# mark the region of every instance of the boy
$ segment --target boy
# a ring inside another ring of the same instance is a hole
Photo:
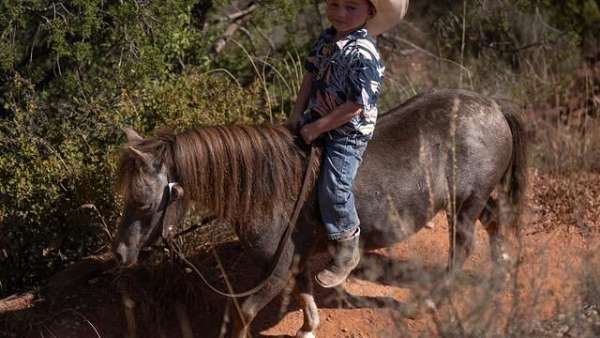
[[[316,275],[316,282],[324,287],[334,287],[342,283],[358,264],[360,257],[358,245],[360,230],[352,192],[352,185],[368,141],[372,136],[377,114],[376,104],[381,90],[384,68],[377,51],[373,37],[389,29],[399,22],[406,12],[409,0],[326,0],[326,15],[332,26],[322,33],[305,63],[306,70],[289,125],[295,129],[301,125],[300,134],[305,143],[309,144],[321,136],[324,142],[323,160],[317,185],[319,205],[328,238],[331,242],[329,248],[332,258],[328,266]]]

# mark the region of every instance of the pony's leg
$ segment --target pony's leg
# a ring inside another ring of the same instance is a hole
[[[318,309],[313,296],[313,285],[311,276],[312,274],[310,268],[305,267],[301,273],[296,278],[296,296],[302,308],[303,314],[303,325],[297,333],[296,338],[315,338],[315,331],[320,322]]]
[[[239,338],[247,338],[249,333],[250,325],[252,321],[258,313],[262,309],[278,295],[282,292],[290,278],[293,255],[293,244],[287,243],[287,252],[283,253],[278,265],[275,268],[271,276],[269,276],[264,287],[246,299],[241,306],[239,310],[235,310],[237,314],[234,321],[234,329],[232,337]]]
[[[448,212],[449,235],[450,243],[448,271],[454,272],[462,268],[466,260],[472,252],[474,247],[475,223],[485,205],[485,200],[473,195],[459,205],[455,219],[452,212]]]
[[[480,222],[484,227],[489,235],[490,243],[491,256],[494,263],[495,270],[500,278],[512,260],[509,248],[507,244],[507,234],[505,230],[502,226],[503,222],[502,221],[501,209],[497,200],[491,197],[490,197],[479,218]]]

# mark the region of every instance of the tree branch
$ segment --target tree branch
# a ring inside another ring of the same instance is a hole
[[[251,2],[246,8],[235,13],[226,16],[227,20],[232,22],[227,26],[225,31],[216,41],[213,45],[213,52],[218,55],[225,47],[227,43],[239,28],[240,28],[243,21],[247,20],[249,15],[255,11],[258,7],[257,3]]]

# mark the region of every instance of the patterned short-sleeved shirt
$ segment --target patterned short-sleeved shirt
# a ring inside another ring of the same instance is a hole
[[[346,101],[351,101],[363,106],[362,112],[351,121],[335,130],[344,134],[358,133],[368,136],[372,136],[377,116],[377,101],[380,95],[383,81],[384,67],[376,48],[374,39],[368,35],[366,28],[361,28],[336,41],[334,37],[335,31],[332,27],[322,33],[309,55],[305,64],[305,69],[315,75],[307,109],[315,111],[322,116],[327,114]]]

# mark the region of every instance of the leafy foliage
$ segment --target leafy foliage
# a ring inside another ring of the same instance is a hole
[[[517,2],[522,9],[530,11],[535,10],[542,10],[549,13],[551,22],[560,30],[574,33],[578,38],[585,50],[594,50],[593,45],[596,45],[596,52],[598,47],[600,32],[600,4],[594,0],[569,0],[565,1],[551,0],[544,0],[526,1],[522,0]]]
[[[108,234],[119,217],[119,202],[112,190],[116,157],[122,139],[121,126],[132,126],[144,134],[161,127],[180,129],[196,124],[211,124],[267,121],[282,117],[286,112],[272,113],[271,109],[278,107],[283,103],[267,105],[267,101],[284,102],[280,109],[289,107],[291,91],[280,92],[271,84],[272,70],[260,70],[260,79],[247,75],[242,84],[223,68],[228,59],[242,61],[244,72],[252,74],[251,57],[240,51],[228,52],[226,57],[212,54],[212,45],[226,24],[219,21],[220,13],[209,0],[114,1],[106,0],[77,0],[58,2],[38,0],[24,2],[11,0],[0,2],[0,262],[0,295],[33,286],[63,266],[101,249],[111,242]],[[259,7],[263,13],[276,11],[278,15],[260,15],[254,29],[267,29],[291,14],[297,3],[269,1]]]
[[[466,1],[460,2],[452,6],[446,14],[441,16],[435,23],[435,27],[440,39],[442,51],[455,59],[459,59],[463,50],[467,57],[496,59],[515,69],[519,69],[523,66],[523,62],[530,57],[532,52],[554,49],[559,46],[573,51],[580,40],[579,32],[572,29],[560,30],[552,26],[548,20],[555,13],[549,13],[542,8],[526,2],[511,0],[492,1],[482,0],[478,6],[472,6]],[[559,57],[563,59],[570,57],[573,53],[564,53]]]

